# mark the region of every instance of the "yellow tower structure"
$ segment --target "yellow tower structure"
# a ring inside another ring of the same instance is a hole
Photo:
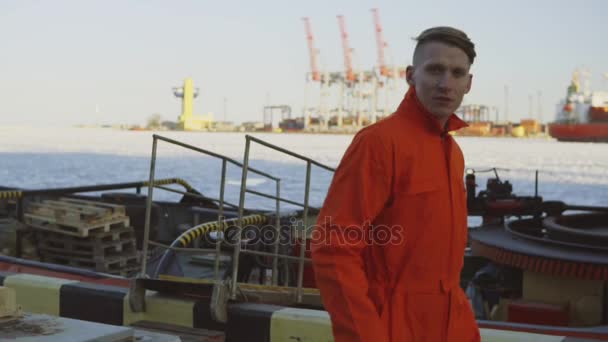
[[[185,79],[182,87],[177,87],[173,89],[175,97],[182,98],[182,112],[178,119],[178,127],[183,130],[190,131],[208,130],[212,127],[213,121],[213,114],[209,113],[206,115],[197,115],[193,114],[193,101],[198,95],[199,90],[193,86],[193,80],[190,78]]]

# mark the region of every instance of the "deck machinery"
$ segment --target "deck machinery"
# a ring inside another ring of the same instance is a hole
[[[482,226],[470,230],[468,258],[471,262],[465,264],[471,280],[466,285],[478,318],[512,322],[556,326],[589,326],[606,324],[608,309],[607,287],[608,275],[608,208],[570,205],[560,201],[545,201],[535,192],[535,196],[515,196],[508,181],[501,181],[496,169],[492,169],[496,176],[488,179],[487,188],[475,195],[475,172],[467,172],[466,180],[469,214],[483,217]],[[534,188],[538,189],[538,171]]]

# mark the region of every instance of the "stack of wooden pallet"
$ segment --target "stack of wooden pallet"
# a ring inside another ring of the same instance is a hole
[[[57,200],[47,200],[30,204],[24,216],[25,223],[36,230],[38,250],[42,261],[78,267],[106,273],[121,275],[129,275],[137,271],[139,267],[139,260],[133,228],[129,224],[129,219],[123,206],[99,202],[67,198],[61,198]]]

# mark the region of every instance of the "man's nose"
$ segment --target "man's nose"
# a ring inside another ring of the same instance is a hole
[[[451,89],[452,88],[453,78],[449,72],[444,72],[439,78],[437,83],[437,87],[442,90],[447,91]]]

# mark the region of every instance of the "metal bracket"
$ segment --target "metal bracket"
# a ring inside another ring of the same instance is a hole
[[[229,287],[230,281],[224,281],[216,282],[213,288],[210,303],[210,311],[212,319],[218,322],[225,323],[227,322],[227,304],[229,299],[230,293]]]
[[[130,308],[132,312],[137,313],[145,312],[146,308],[145,302],[146,294],[146,290],[143,283],[142,279],[135,278],[130,281],[129,291],[127,295]]]

